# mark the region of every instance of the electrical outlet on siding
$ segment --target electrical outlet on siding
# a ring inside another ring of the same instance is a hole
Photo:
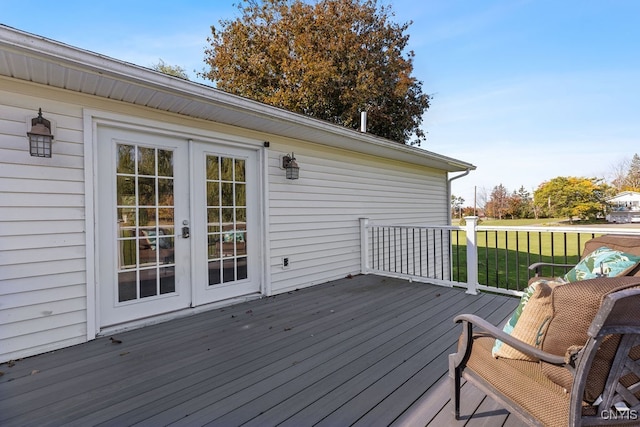
[[[282,268],[285,269],[289,269],[290,267],[290,261],[289,257],[283,257],[282,260]]]

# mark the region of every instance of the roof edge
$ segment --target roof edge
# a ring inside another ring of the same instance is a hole
[[[437,162],[445,171],[452,172],[477,169],[473,164],[419,148],[403,144],[380,137],[272,106],[247,98],[222,91],[214,87],[172,76],[141,66],[70,45],[0,24],[0,46],[10,51],[19,52],[77,70],[107,76],[134,85],[150,88],[176,96],[214,105],[233,111],[328,133],[338,138],[335,143],[321,142],[326,145],[350,149],[356,148],[351,143],[356,143],[359,151],[368,152],[372,150],[378,153],[387,150],[395,155],[389,157],[411,163],[432,165]],[[344,139],[351,141],[348,147],[338,143]]]

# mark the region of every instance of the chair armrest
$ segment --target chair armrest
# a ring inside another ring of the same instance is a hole
[[[562,264],[552,263],[539,262],[531,264],[527,269],[535,271],[535,275],[536,277],[540,276],[541,270],[541,268],[545,266],[558,267],[571,268],[575,266],[575,264]]]
[[[519,340],[506,333],[501,329],[495,326],[484,319],[472,314],[462,314],[455,317],[454,320],[457,323],[463,323],[463,334],[467,333],[470,329],[468,325],[473,325],[485,331],[488,335],[500,340],[517,350],[530,356],[554,365],[564,366],[566,364],[564,356],[559,356],[548,353]],[[465,341],[471,341],[469,336]]]

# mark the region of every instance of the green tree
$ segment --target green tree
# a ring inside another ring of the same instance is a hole
[[[507,189],[502,184],[498,184],[500,185],[494,187],[490,195],[489,200],[485,206],[486,214],[490,217],[501,219],[508,214],[509,208],[509,195]]]
[[[451,206],[452,216],[455,217],[461,217],[462,215],[462,206],[466,200],[459,196],[456,196],[452,194],[451,197]]]
[[[531,218],[533,215],[533,200],[530,193],[523,187],[525,186],[520,186],[517,192],[515,190],[511,196],[514,200],[513,204],[515,209],[514,215],[518,218]]]
[[[300,0],[242,0],[237,6],[242,16],[233,20],[220,20],[218,28],[211,26],[210,47],[205,50],[205,61],[211,68],[201,76],[214,82],[219,89],[292,111],[322,119],[354,129],[359,128],[361,111],[368,111],[368,132],[402,143],[419,143],[426,138],[420,127],[422,117],[429,106],[430,96],[422,92],[422,83],[412,76],[414,55],[412,51],[405,52],[409,37],[406,32],[411,23],[399,24],[392,22],[393,14],[390,6],[377,6],[377,0],[318,0],[313,4]]]
[[[531,195],[522,185],[519,190],[512,193],[508,200],[509,209],[508,212],[513,218],[528,218],[532,216],[532,202]]]
[[[572,222],[574,218],[587,219],[594,219],[599,215],[604,214],[607,208],[606,199],[612,192],[612,188],[600,178],[568,177],[557,177],[549,181],[543,183],[534,191],[534,197],[537,208],[549,217],[566,217]]]
[[[613,167],[611,183],[616,188],[618,192],[627,191],[640,191],[640,156],[636,153],[631,159],[627,158],[615,165]]]
[[[175,77],[178,77],[185,80],[189,80],[188,74],[186,73],[185,69],[179,66],[174,66],[166,64],[161,58],[158,63],[152,65],[152,69]]]
[[[640,191],[640,156],[636,153],[631,159],[626,177],[623,188],[624,191]]]

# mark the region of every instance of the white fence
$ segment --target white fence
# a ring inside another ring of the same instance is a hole
[[[553,260],[562,263],[575,262],[579,259],[585,242],[600,234],[627,234],[640,235],[640,228],[574,226],[570,227],[525,227],[479,226],[477,217],[466,217],[466,227],[425,225],[411,226],[373,223],[365,218],[360,219],[361,233],[361,271],[365,274],[371,273],[448,286],[466,287],[468,294],[475,294],[480,290],[516,295],[521,294],[533,272],[528,270],[527,266],[536,262]],[[543,246],[550,248],[550,254],[543,254]],[[551,274],[558,275],[565,272],[553,270]]]

